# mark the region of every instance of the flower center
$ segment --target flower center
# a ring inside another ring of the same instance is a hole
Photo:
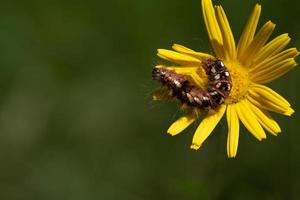
[[[231,104],[236,103],[245,98],[246,95],[249,87],[250,83],[248,72],[248,70],[241,66],[240,63],[236,62],[232,62],[224,61],[225,64],[231,76],[232,86],[232,88],[228,97],[226,100],[226,104]]]

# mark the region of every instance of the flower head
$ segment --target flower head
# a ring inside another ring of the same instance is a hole
[[[204,87],[208,80],[200,65],[207,58],[215,57],[223,61],[230,73],[232,84],[232,88],[224,103],[215,110],[210,110],[203,119],[195,132],[192,143],[191,148],[197,150],[211,133],[221,119],[226,114],[228,127],[227,150],[228,157],[235,157],[237,152],[240,126],[239,122],[241,121],[251,134],[259,140],[266,139],[265,130],[276,136],[281,130],[278,124],[270,115],[270,111],[289,116],[291,116],[294,112],[287,100],[268,87],[263,85],[276,79],[292,69],[297,65],[295,58],[299,53],[296,48],[285,49],[291,39],[287,34],[283,34],[269,41],[270,36],[275,28],[275,24],[270,21],[266,22],[258,31],[256,31],[261,12],[261,6],[257,4],[254,8],[241,36],[237,44],[236,43],[226,16],[222,6],[213,6],[211,0],[202,0],[202,12],[211,45],[214,51],[215,55],[210,55],[206,53],[197,52],[181,45],[175,44],[172,46],[173,50],[158,49],[158,56],[174,64],[171,66],[161,65],[157,67],[173,70],[177,73],[188,76],[193,83],[199,87]],[[191,110],[172,124],[168,130],[168,133],[174,136],[181,132],[195,121],[199,114],[193,110]],[[154,94],[155,101],[169,96],[164,92],[160,91]]]

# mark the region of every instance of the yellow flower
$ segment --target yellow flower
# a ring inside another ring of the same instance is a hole
[[[237,44],[237,46],[226,16],[222,6],[213,6],[211,0],[202,0],[202,11],[210,42],[215,53],[214,57],[218,58],[224,62],[231,76],[232,82],[232,89],[229,96],[226,100],[217,110],[208,112],[198,127],[194,135],[191,148],[197,150],[211,133],[226,112],[228,128],[227,149],[228,157],[235,157],[237,152],[239,136],[239,121],[241,121],[251,134],[260,141],[266,138],[265,130],[276,136],[281,130],[279,126],[269,113],[270,111],[289,116],[291,116],[294,111],[288,101],[268,87],[263,85],[281,76],[292,69],[297,65],[295,58],[299,53],[296,48],[291,48],[284,50],[291,40],[288,34],[283,34],[268,42],[269,39],[276,25],[270,21],[266,22],[256,33],[257,26],[261,12],[261,6],[257,4],[252,13]],[[178,73],[188,75],[198,87],[203,87],[207,80],[204,73],[199,72],[202,60],[213,56],[208,54],[194,51],[178,44],[173,44],[173,50],[158,49],[158,56],[175,64],[171,66],[162,65],[158,66],[174,70]],[[191,111],[173,123],[167,131],[173,136],[181,132],[195,121],[198,117],[197,113]],[[161,91],[154,94],[154,100],[164,99],[167,95]]]

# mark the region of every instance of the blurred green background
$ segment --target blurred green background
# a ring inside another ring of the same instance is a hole
[[[0,199],[10,200],[33,199],[44,200],[63,199],[82,200],[99,199],[103,200],[120,199],[126,200],[179,199],[193,200],[198,199],[273,199],[300,199],[300,153],[299,112],[295,113],[292,118],[274,115],[282,127],[283,134],[277,137],[269,136],[267,140],[259,142],[245,130],[241,130],[238,155],[236,159],[228,159],[226,155],[226,145],[227,129],[226,121],[222,121],[200,150],[196,152],[189,149],[195,125],[176,137],[171,137],[164,133],[168,127],[181,113],[175,103],[151,102],[151,94],[158,85],[151,80],[151,69],[161,61],[156,56],[156,48],[170,48],[171,44],[176,42],[198,50],[211,52],[201,14],[200,0],[117,0],[113,1],[79,0],[70,1],[64,0],[1,0],[0,5]],[[299,0],[267,0],[259,2],[263,5],[262,23],[270,19],[278,25],[273,37],[281,33],[288,32],[293,39],[291,46],[300,46]],[[220,3],[225,7],[233,30],[238,37],[256,1],[252,0],[225,0],[213,2]],[[288,99],[296,110],[300,112],[299,69],[295,70],[269,85]]]

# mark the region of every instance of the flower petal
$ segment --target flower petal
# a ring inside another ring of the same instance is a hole
[[[236,156],[238,147],[239,137],[239,121],[238,116],[236,112],[235,105],[233,104],[227,106],[227,112],[226,110],[227,116],[228,129],[227,146],[227,154],[229,158],[233,158]]]
[[[249,107],[250,102],[246,100],[243,100],[236,104],[236,108],[239,119],[241,120],[244,125],[249,131],[255,137],[260,141],[266,138],[266,135],[263,129],[257,120],[255,115]]]
[[[217,58],[221,59],[222,60],[226,60],[224,49],[223,44],[220,44],[217,40],[213,39],[210,42],[212,47],[213,47],[215,53]]]
[[[193,137],[191,148],[195,150],[199,149],[202,144],[211,133],[221,119],[225,112],[226,108],[226,106],[225,105],[221,105],[219,109],[216,112],[212,113],[208,113],[207,115],[202,121],[198,127]]]
[[[191,75],[189,74],[196,73],[198,71],[199,67],[197,66],[170,66],[162,65],[158,65],[154,68],[165,68],[169,70],[173,70],[177,73],[187,75]]]
[[[231,60],[236,58],[236,47],[234,37],[231,30],[227,17],[222,6],[216,6],[215,8],[217,20],[222,34],[224,48],[224,52],[226,59],[231,59]]]
[[[190,112],[190,113],[182,117],[181,117],[172,124],[167,131],[167,133],[173,136],[174,136],[180,133],[181,132],[194,122],[197,118],[197,114],[194,112]]]
[[[252,64],[254,66],[267,59],[268,58],[273,56],[280,52],[287,46],[291,39],[288,35],[289,34],[282,34],[274,39],[268,43],[259,51]]]
[[[264,84],[272,81],[282,76],[289,71],[294,68],[297,64],[293,57],[276,63],[272,61],[273,65],[264,65],[265,69],[258,71],[260,72],[250,73],[250,79],[254,82],[260,84]]]
[[[211,0],[202,0],[202,8],[203,16],[206,27],[211,44],[216,54],[219,58],[223,58],[223,51],[222,47],[223,43],[222,35],[216,18],[215,11],[212,4]]]
[[[249,106],[251,110],[252,110],[256,117],[259,122],[263,127],[265,129],[272,134],[276,136],[281,132],[280,126],[277,123],[271,116],[268,112],[261,109],[260,109],[254,105],[250,103],[249,102]]]
[[[249,67],[251,64],[253,59],[262,48],[268,40],[275,28],[275,24],[270,21],[268,21],[258,32],[243,54],[239,55],[242,56],[239,58],[240,62],[244,64],[244,66]]]
[[[158,51],[157,55],[162,58],[171,62],[183,65],[198,65],[200,64],[200,60],[194,57],[187,55],[179,53],[174,51],[163,49],[158,49]]]
[[[275,70],[274,65],[282,61],[290,58],[294,58],[298,56],[299,54],[298,50],[295,48],[290,48],[286,50],[273,56],[268,58],[265,60],[261,62],[256,65],[252,65],[250,70],[249,73],[251,75],[255,75],[255,73],[259,73],[259,72],[271,67],[272,71]]]
[[[241,36],[238,44],[237,51],[238,58],[241,58],[244,53],[244,52],[252,41],[255,33],[258,22],[260,17],[261,11],[261,6],[258,4],[256,4],[248,21]]]
[[[267,110],[272,111],[289,116],[294,113],[294,111],[290,106],[289,102],[277,93],[265,86],[261,85],[253,85],[249,90],[247,98],[248,100],[259,108]]]
[[[253,85],[252,85],[250,90],[249,91],[250,94],[252,94],[257,97],[265,99],[269,101],[278,101],[278,105],[283,106],[290,106],[290,104],[287,100],[277,93],[270,88],[266,86],[257,84]]]
[[[189,55],[194,57],[200,60],[204,60],[203,59],[212,57],[214,56],[205,53],[197,52],[184,46],[178,44],[174,44],[172,47],[174,50],[180,53]]]
[[[201,77],[196,73],[192,73],[191,75],[190,73],[191,80],[194,84],[201,88],[202,88],[206,85],[207,81],[205,78],[206,77]]]
[[[262,109],[274,112],[288,116],[290,116],[295,112],[291,107],[285,108],[280,107],[272,103],[264,101],[260,101],[254,98],[249,95],[248,94],[247,98],[249,101],[258,107]]]

